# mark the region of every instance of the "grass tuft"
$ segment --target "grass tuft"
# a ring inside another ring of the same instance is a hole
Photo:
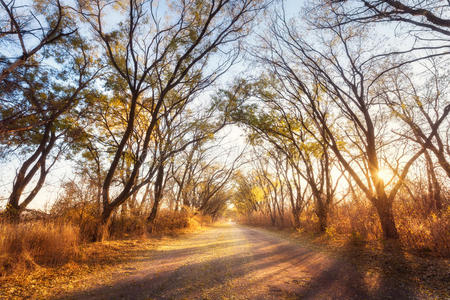
[[[0,231],[0,275],[3,276],[14,271],[23,271],[32,269],[38,266],[59,266],[66,263],[78,255],[79,251],[79,236],[78,229],[71,225],[48,222],[38,221],[21,224],[2,224]]]

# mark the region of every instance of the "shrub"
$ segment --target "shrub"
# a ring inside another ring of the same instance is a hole
[[[262,212],[254,212],[248,215],[243,215],[239,216],[237,221],[242,224],[250,225],[255,226],[272,226],[272,221],[269,215],[261,213]],[[293,227],[293,223],[289,215],[289,211],[288,213],[287,211],[283,218],[277,217],[275,226],[279,228]]]
[[[153,233],[168,233],[173,232],[177,230],[189,227],[193,225],[193,213],[186,209],[180,210],[182,211],[177,211],[161,210],[155,220],[153,225],[148,229]]]
[[[114,239],[135,236],[135,237],[144,236],[149,233],[152,234],[162,234],[173,233],[180,230],[198,227],[211,223],[211,218],[207,216],[203,216],[200,214],[196,214],[187,208],[180,211],[174,211],[163,209],[158,212],[157,216],[152,225],[147,222],[147,214],[134,215],[130,214],[117,214],[113,217],[110,228],[110,238]]]
[[[445,257],[450,257],[450,206],[448,206],[447,210],[443,212],[439,215],[432,213],[427,217],[420,218],[416,216],[406,215],[398,220],[398,226],[401,242],[408,248],[423,252],[430,252],[438,254]]]
[[[146,215],[142,214],[138,215],[127,214],[123,214],[119,213],[112,216],[111,224],[109,230],[110,238],[115,239],[125,238],[132,237],[141,237],[145,235],[147,231],[147,224]]]

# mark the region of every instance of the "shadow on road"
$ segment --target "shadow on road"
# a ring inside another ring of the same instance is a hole
[[[224,298],[243,299],[414,299],[416,294],[415,288],[408,281],[402,282],[392,280],[392,268],[408,268],[407,262],[400,253],[395,253],[397,265],[381,263],[357,263],[341,258],[332,258],[325,254],[261,231],[237,226],[216,228],[198,235],[193,238],[181,240],[173,245],[164,246],[152,252],[146,267],[124,278],[118,278],[116,282],[109,286],[100,286],[90,290],[77,292],[59,299],[220,299]],[[394,249],[386,247],[386,253],[393,253]]]

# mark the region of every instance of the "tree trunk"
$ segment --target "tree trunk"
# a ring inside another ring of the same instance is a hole
[[[424,154],[426,161],[427,166],[428,184],[428,192],[429,204],[428,202],[429,208],[430,208],[436,211],[438,211],[442,210],[443,204],[442,206],[442,201],[440,195],[440,185],[437,179],[432,160],[427,150],[426,152],[425,150]]]
[[[299,209],[295,207],[292,208],[292,213],[294,221],[294,227],[297,229],[301,227],[300,221],[299,218],[300,217],[299,214]]]
[[[52,130],[51,123],[46,126],[41,142],[39,146],[36,150],[22,165],[14,181],[12,191],[8,200],[5,213],[6,217],[9,221],[14,223],[19,221],[21,213],[34,198],[38,192],[39,192],[43,185],[48,172],[46,168],[46,160],[49,153],[53,147],[57,138],[54,131]],[[35,186],[21,204],[20,199],[26,187],[32,180],[39,169],[40,171],[40,176]]]
[[[148,218],[147,217],[147,222],[149,223],[153,223],[156,218],[158,209],[159,207],[159,198],[155,198],[155,200],[150,214]]]
[[[104,206],[99,225],[96,232],[96,236],[94,237],[94,241],[100,242],[105,240],[109,235],[109,228],[111,221],[111,216],[113,211],[112,207],[108,206]]]
[[[19,223],[21,211],[19,206],[18,205],[16,206],[9,203],[8,204],[5,210],[2,214],[2,216],[7,222],[12,223]]]
[[[159,208],[159,204],[162,197],[162,189],[164,174],[164,167],[162,163],[161,163],[158,169],[157,177],[155,182],[154,195],[154,203],[150,214],[147,220],[149,223],[153,223],[156,218],[158,209]]]
[[[175,200],[175,206],[174,210],[176,213],[179,209],[179,204],[180,200],[181,199],[177,198]]]
[[[393,213],[392,204],[386,196],[380,196],[371,200],[373,202],[380,220],[381,225],[384,239],[398,239],[399,237],[395,222]]]
[[[317,209],[317,213],[316,213],[319,220],[319,230],[321,233],[325,232],[328,225],[328,218],[327,209],[322,205],[324,204],[319,204]]]
[[[323,198],[323,194],[316,188],[313,188],[313,192],[315,200],[315,212],[319,220],[319,232],[323,233],[324,231],[325,233],[328,223],[328,206],[325,202]]]

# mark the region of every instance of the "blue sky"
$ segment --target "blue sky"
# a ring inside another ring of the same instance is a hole
[[[73,178],[72,162],[62,161],[55,165],[47,179],[45,186],[34,201],[30,204],[29,208],[44,208],[45,204],[53,202],[62,191],[59,186],[60,182]],[[20,163],[17,158],[12,157],[9,161],[1,163],[0,184],[0,200],[0,207],[6,203],[5,200],[9,193],[16,170]],[[224,147],[230,147],[236,145],[240,147],[244,146],[245,139],[241,130],[234,125],[224,130],[222,135],[227,135],[224,141]],[[240,62],[235,66],[218,82],[218,86],[224,86],[232,80],[236,74],[239,74],[248,68],[245,62]],[[288,0],[284,3],[289,17],[294,17],[300,14],[300,10],[304,3],[302,0]],[[393,35],[393,26],[382,28],[379,34]],[[206,93],[201,97],[201,101],[208,101],[210,94]],[[257,24],[255,28],[255,32],[263,29],[264,24]],[[116,19],[118,15],[110,15],[111,19]],[[209,93],[214,92],[210,90]]]

